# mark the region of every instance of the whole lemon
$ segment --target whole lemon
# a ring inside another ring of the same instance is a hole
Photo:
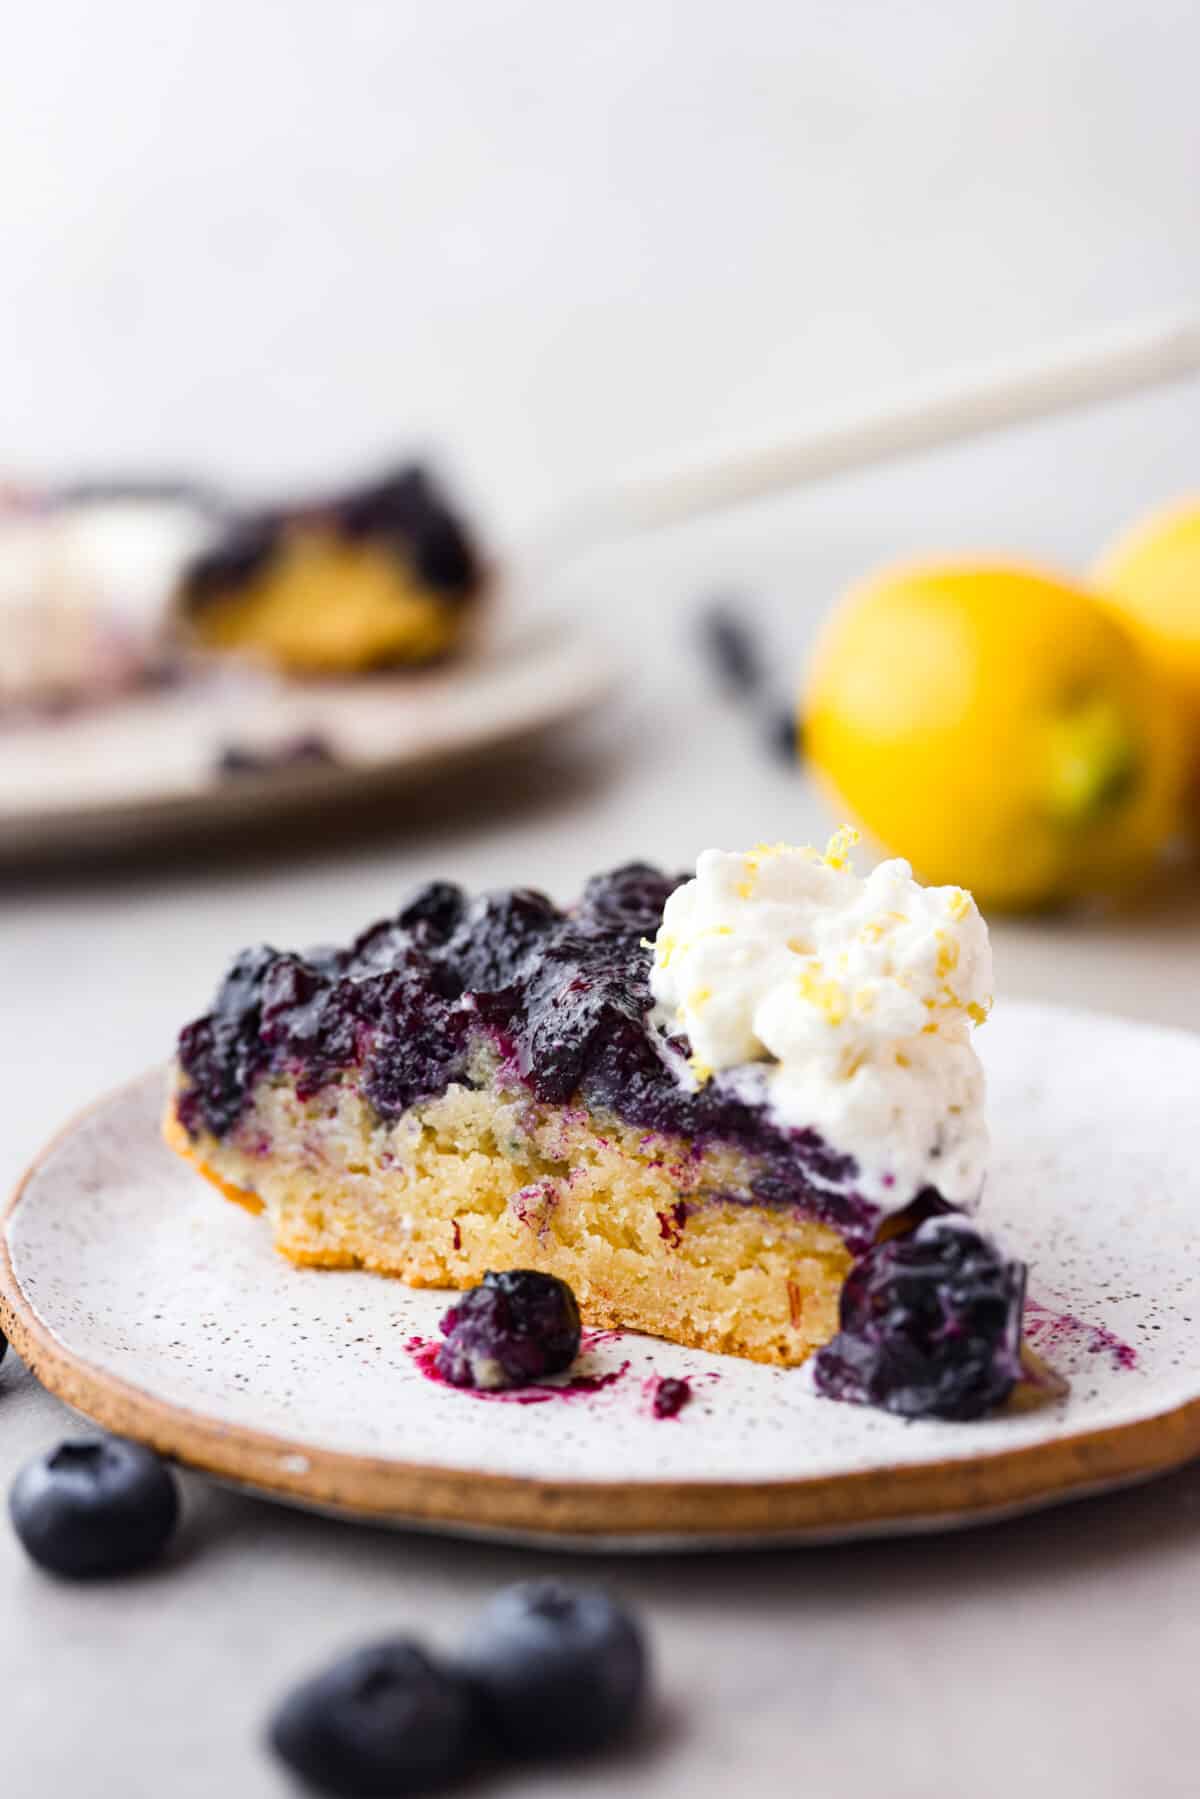
[[[1200,759],[1200,499],[1169,506],[1136,524],[1107,549],[1094,570],[1097,583],[1130,625],[1177,692],[1188,714],[1194,754]]]
[[[932,882],[960,882],[993,907],[1028,907],[1132,885],[1148,870],[1176,825],[1184,759],[1180,721],[1131,635],[1090,592],[1018,565],[962,563],[886,570],[845,596],[828,619],[815,648],[804,704],[805,748],[817,772],[869,831]]]

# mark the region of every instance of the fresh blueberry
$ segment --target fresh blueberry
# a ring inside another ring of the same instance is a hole
[[[436,1665],[416,1644],[400,1638],[359,1649],[295,1688],[281,1703],[269,1726],[269,1742],[287,1767],[315,1791],[348,1799],[390,1799],[444,1787],[461,1777],[474,1759],[481,1730],[471,1689],[461,1677]]]
[[[628,1729],[637,1715],[647,1688],[647,1654],[640,1628],[602,1591],[545,1579],[505,1588],[494,1598],[466,1642],[459,1663],[471,1681],[495,1740],[512,1755],[532,1758],[596,1750]]]
[[[3,1331],[0,1331],[0,1362],[2,1362],[6,1354],[8,1347],[8,1340]]]
[[[1006,1260],[994,1243],[955,1215],[930,1217],[909,1235],[893,1238],[870,1249],[853,1267],[841,1294],[839,1333],[815,1358],[816,1388],[828,1397],[875,1405],[901,1416],[972,1420],[1005,1401],[1020,1374],[1019,1353],[1026,1270],[1022,1263]]]
[[[568,1368],[580,1351],[581,1331],[579,1310],[570,1286],[556,1277],[531,1270],[487,1271],[481,1284],[467,1292],[444,1316],[440,1327],[446,1339],[438,1351],[437,1371],[454,1386],[496,1390],[524,1385]]]
[[[169,1469],[151,1449],[115,1438],[66,1442],[24,1466],[10,1489],[10,1514],[17,1536],[32,1559],[48,1571],[71,1579],[129,1572],[149,1564],[161,1554],[176,1526],[179,1510],[178,1488]]]

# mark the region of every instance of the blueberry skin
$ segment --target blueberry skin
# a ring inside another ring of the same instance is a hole
[[[438,1789],[460,1778],[475,1759],[484,1734],[471,1690],[457,1673],[437,1666],[413,1641],[398,1639],[377,1643],[349,1654],[294,1689],[281,1703],[269,1725],[269,1743],[283,1762],[313,1790],[343,1799],[386,1799]]]
[[[642,1633],[629,1615],[600,1590],[543,1579],[505,1588],[493,1599],[465,1643],[458,1662],[473,1685],[494,1740],[512,1756],[535,1759],[597,1750],[629,1730],[640,1710],[648,1684],[648,1657]]]
[[[572,1289],[559,1278],[533,1270],[488,1271],[480,1285],[467,1291],[445,1315],[440,1325],[446,1340],[437,1352],[437,1372],[454,1386],[499,1390],[525,1385],[567,1369],[578,1355],[581,1342],[580,1314]]]
[[[176,1481],[164,1462],[149,1448],[115,1438],[65,1442],[24,1466],[10,1489],[9,1508],[14,1530],[29,1556],[47,1571],[66,1578],[81,1579],[130,1572],[150,1564],[162,1553],[176,1526],[180,1510]]]

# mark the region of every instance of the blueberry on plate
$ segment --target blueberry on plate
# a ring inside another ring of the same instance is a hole
[[[647,1688],[647,1654],[642,1635],[633,1620],[600,1589],[573,1586],[547,1579],[514,1585],[497,1593],[460,1652],[459,1665],[471,1681],[493,1737],[511,1755],[536,1758],[596,1750],[629,1729],[638,1713]]]
[[[17,1536],[32,1559],[48,1571],[71,1579],[131,1572],[150,1563],[160,1555],[175,1529],[180,1508],[176,1481],[164,1463],[151,1449],[116,1438],[65,1442],[27,1464],[16,1477],[9,1494],[10,1515]]]
[[[0,1330],[0,1362],[3,1361],[8,1348],[8,1342],[7,1338],[2,1330]]]
[[[531,1270],[487,1271],[481,1284],[467,1291],[445,1315],[440,1326],[446,1341],[440,1346],[436,1364],[438,1374],[455,1386],[497,1390],[523,1385],[567,1369],[580,1351],[581,1331],[579,1310],[570,1286],[558,1278]]]
[[[296,1687],[282,1702],[268,1727],[271,1746],[292,1772],[316,1791],[346,1799],[388,1799],[442,1788],[458,1779],[474,1761],[482,1732],[471,1690],[459,1675],[435,1664],[411,1640],[385,1641],[346,1655],[326,1670]]]
[[[958,1216],[931,1216],[909,1234],[876,1245],[853,1266],[840,1298],[840,1332],[819,1352],[814,1365],[817,1390],[828,1397],[875,1405],[902,1416],[966,1420],[980,1416],[1006,1400],[1020,1374],[1020,1341],[1026,1270],[1022,1263],[1007,1260],[993,1242]]]

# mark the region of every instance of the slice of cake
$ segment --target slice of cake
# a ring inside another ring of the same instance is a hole
[[[180,614],[188,635],[202,649],[245,654],[300,675],[352,674],[374,667],[429,663],[459,646],[475,617],[484,584],[482,566],[468,531],[428,472],[416,465],[399,469],[378,482],[320,500],[238,516],[220,541],[192,564],[181,589]]]
[[[347,947],[297,955],[252,948],[236,959],[209,1012],[182,1031],[166,1123],[167,1140],[230,1196],[266,1213],[278,1248],[298,1264],[375,1269],[418,1285],[471,1286],[489,1269],[537,1268],[569,1282],[586,1320],[780,1364],[797,1364],[835,1335],[846,1276],[888,1238],[978,1201],[986,1159],[983,1076],[969,1036],[988,1008],[991,971],[986,929],[970,897],[958,888],[922,889],[898,860],[860,879],[837,839],[826,854],[783,846],[701,855],[695,879],[674,879],[639,863],[594,878],[568,912],[532,889],[467,896],[451,884],[430,884]]]

